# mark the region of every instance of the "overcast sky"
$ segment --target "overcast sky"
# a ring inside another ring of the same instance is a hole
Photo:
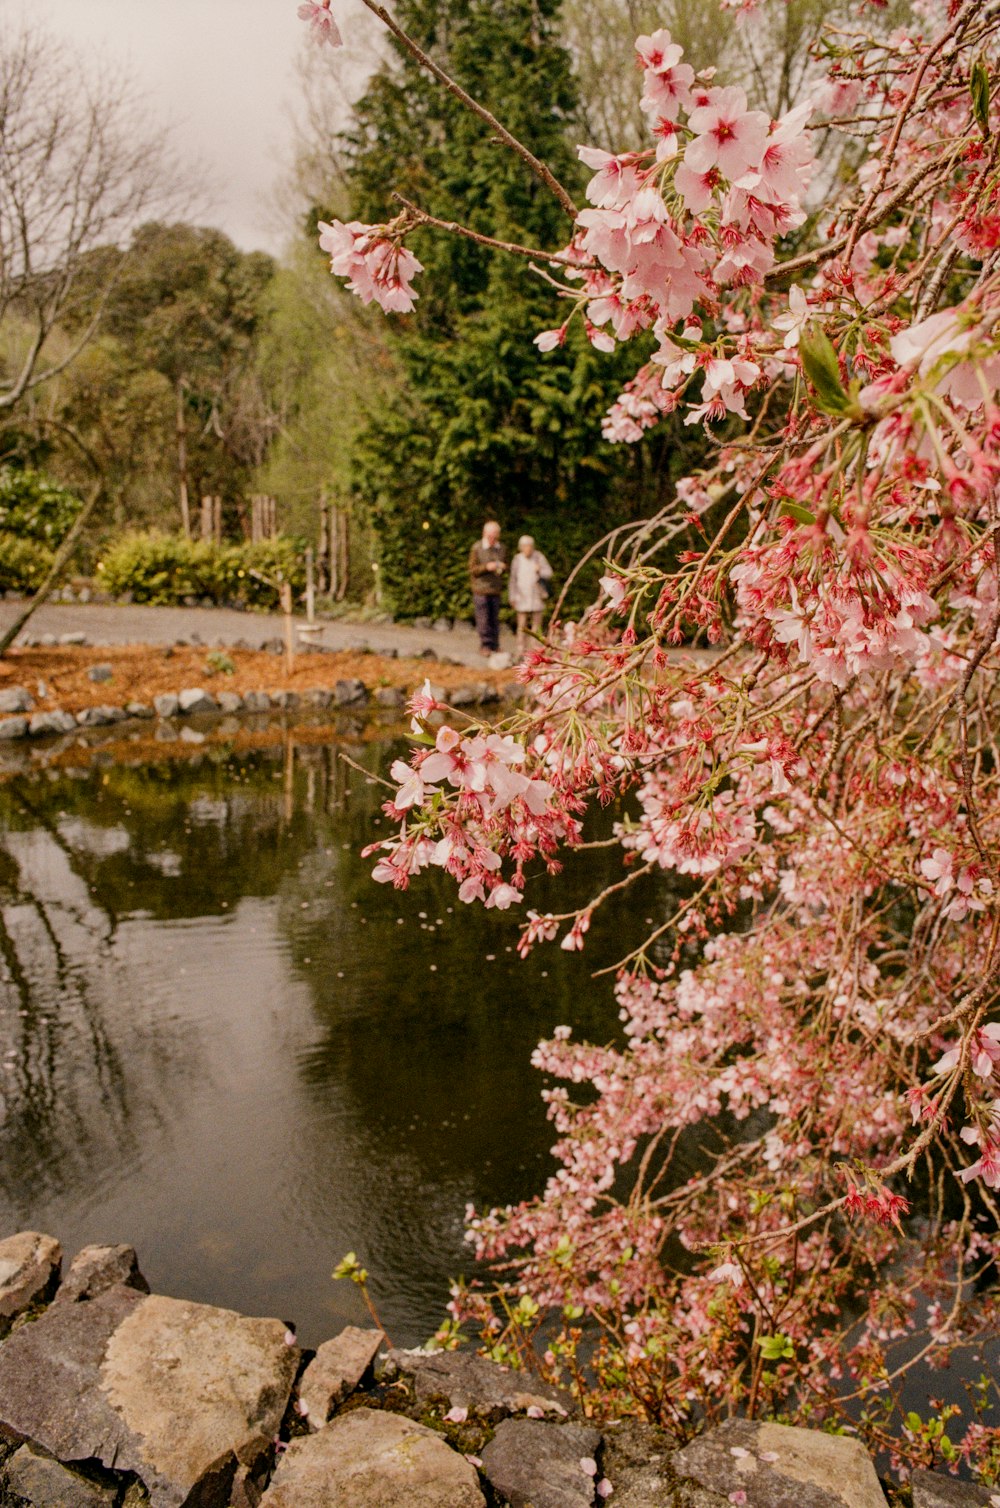
[[[290,160],[292,131],[289,115],[295,99],[295,58],[304,42],[305,27],[298,21],[296,0],[29,0],[0,0],[0,16],[14,21],[26,14],[81,52],[81,58],[97,54],[124,63],[149,104],[150,116],[168,127],[183,157],[203,163],[210,186],[200,218],[225,230],[244,249],[280,250],[282,237],[270,199],[283,162]],[[337,12],[347,20],[354,5],[349,0]]]

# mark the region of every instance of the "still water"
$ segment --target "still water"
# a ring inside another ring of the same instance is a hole
[[[655,902],[647,892],[599,919],[584,956],[548,949],[517,959],[517,918],[460,906],[451,883],[436,875],[401,895],[373,883],[358,850],[379,830],[381,790],[339,757],[344,752],[370,772],[384,770],[401,749],[386,736],[316,745],[286,730],[278,747],[250,752],[212,745],[189,759],[25,774],[0,785],[0,1232],[29,1227],[55,1233],[70,1252],[86,1242],[130,1242],[155,1290],[296,1321],[307,1346],[364,1317],[356,1290],[329,1277],[335,1263],[352,1248],[371,1271],[373,1294],[394,1343],[418,1344],[437,1328],[451,1276],[471,1270],[462,1230],[465,1205],[507,1203],[539,1190],[550,1168],[551,1134],[529,1059],[534,1044],[562,1021],[593,1041],[613,1038],[618,1026],[609,980],[591,981],[591,970],[625,952]],[[544,876],[532,882],[529,904],[560,909],[622,873],[615,848],[578,855],[555,893]]]

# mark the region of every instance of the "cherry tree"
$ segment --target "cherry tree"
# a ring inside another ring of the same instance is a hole
[[[664,29],[636,40],[648,144],[635,152],[584,144],[579,155],[593,174],[580,208],[522,143],[507,142],[567,208],[567,243],[553,250],[519,247],[553,289],[554,322],[536,338],[541,361],[577,320],[600,351],[634,340],[643,357],[603,423],[606,442],[635,444],[669,412],[705,430],[707,459],[658,518],[609,541],[601,599],[579,623],[554,622],[522,670],[530,700],[504,727],[462,724],[426,690],[412,702],[414,752],[391,768],[393,836],[374,844],[376,879],[404,888],[433,865],[451,874],[465,903],[524,910],[521,952],[546,943],[582,950],[595,911],[647,875],[666,876],[675,904],[614,972],[623,1040],[607,1047],[576,1041],[568,1025],[538,1047],[558,1166],[542,1194],[511,1209],[468,1212],[471,1242],[500,1272],[496,1289],[456,1288],[452,1323],[475,1319],[494,1352],[578,1379],[581,1336],[606,1407],[637,1408],[683,1432],[736,1409],[818,1420],[856,1404],[873,1439],[912,1459],[967,1459],[990,1480],[1000,1464],[1000,1434],[983,1424],[893,1419],[901,1375],[914,1360],[946,1356],[999,1318],[988,1278],[1000,1257],[1000,853],[997,542],[1000,477],[1000,2],[917,0],[906,27],[887,29],[869,4],[823,36],[800,98],[776,120],[711,70],[697,75]],[[412,307],[420,265],[410,241],[442,224],[407,203],[385,224],[322,227],[333,268],[361,298],[398,313]],[[580,843],[592,803],[621,802],[622,879],[583,907],[557,915],[531,909],[532,876]],[[851,172],[836,195],[813,181],[816,145],[839,132]],[[322,41],[337,40],[328,2],[301,7]],[[697,1133],[702,1172],[679,1174],[676,1159]]]

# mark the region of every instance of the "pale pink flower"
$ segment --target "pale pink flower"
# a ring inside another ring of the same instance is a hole
[[[491,890],[485,902],[486,909],[496,908],[505,911],[513,904],[519,904],[523,899],[521,893],[511,885],[501,882]]]
[[[692,111],[688,122],[695,136],[685,152],[685,164],[697,172],[704,173],[716,166],[731,181],[737,180],[750,170],[760,168],[770,126],[767,116],[758,111],[748,111],[745,91],[738,87],[709,90],[709,103]]]
[[[626,599],[628,590],[627,584],[621,577],[608,575],[600,578],[599,584],[609,599],[612,612],[619,612]]]
[[[756,197],[779,203],[797,204],[807,186],[814,157],[805,127],[813,108],[811,102],[807,102],[784,114],[767,137],[758,167],[742,176],[736,183],[737,187],[752,190]]]
[[[639,180],[631,153],[617,157],[600,149],[579,145],[577,149],[578,156],[584,164],[595,169],[595,175],[587,185],[586,194],[589,201],[598,208],[623,208],[639,187]]]
[[[300,19],[308,23],[313,41],[320,45],[327,44],[337,48],[343,44],[341,34],[330,9],[331,0],[306,0],[299,5],[297,13]]]
[[[464,1423],[468,1418],[468,1407],[454,1406],[446,1413],[443,1416],[444,1421],[454,1423]]]
[[[533,342],[538,348],[540,352],[546,353],[563,345],[566,339],[567,327],[565,326],[542,332],[535,336]]]
[[[798,345],[802,330],[809,316],[809,312],[806,294],[799,285],[791,285],[788,294],[788,312],[772,319],[771,323],[774,328],[785,333],[783,343],[784,349],[793,349]]]

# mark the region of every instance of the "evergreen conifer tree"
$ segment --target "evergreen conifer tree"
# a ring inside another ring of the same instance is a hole
[[[565,347],[543,358],[532,344],[535,333],[552,324],[552,293],[527,262],[430,229],[411,241],[426,269],[415,314],[391,317],[389,342],[405,378],[398,403],[373,410],[356,446],[355,473],[359,497],[373,512],[387,597],[400,614],[468,612],[467,551],[487,515],[499,519],[509,548],[520,532],[531,532],[562,575],[611,526],[655,506],[663,445],[616,449],[600,439],[600,416],[619,388],[619,362],[592,350],[576,327]],[[396,46],[356,108],[349,153],[351,212],[361,221],[377,223],[399,212],[391,197],[396,190],[433,215],[457,220],[474,230],[548,250],[565,245],[571,227],[561,207],[518,158],[491,139],[481,123]],[[400,0],[395,12],[409,34],[579,195],[582,181],[572,144],[576,98],[569,56],[558,40],[559,0]]]

